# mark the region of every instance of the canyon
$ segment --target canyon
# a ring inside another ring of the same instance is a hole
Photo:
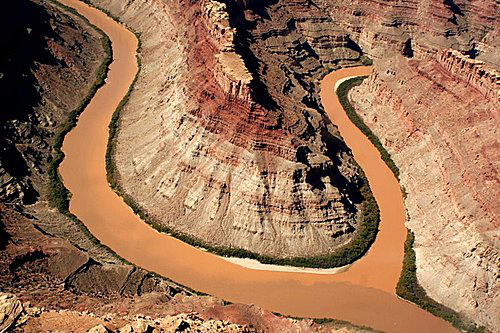
[[[141,8],[155,12],[149,20],[127,21],[134,30],[144,33],[141,55],[145,66],[127,105],[122,112],[114,151],[118,182],[123,191],[155,222],[192,237],[202,245],[238,248],[275,257],[295,257],[328,254],[351,239],[358,226],[362,179],[348,149],[343,145],[337,131],[320,111],[319,100],[311,91],[312,80],[327,72],[304,45],[306,40],[297,33],[282,38],[283,49],[269,54],[270,62],[260,66],[261,73],[251,73],[245,64],[253,53],[235,50],[251,46],[238,45],[235,39],[236,29],[230,26],[230,18],[225,4],[214,1],[191,3],[181,1],[158,11],[154,5]],[[282,68],[293,61],[298,64],[285,75]],[[153,30],[146,27],[155,22],[161,27]],[[160,90],[147,89],[148,85],[160,85]],[[125,9],[131,14],[137,10],[132,6]],[[319,73],[310,72],[310,66]],[[253,97],[250,91],[258,91]]]
[[[9,143],[2,146],[2,184],[0,213],[0,331],[29,332],[42,332],[58,330],[79,332],[98,331],[148,332],[154,329],[174,330],[190,327],[194,329],[242,332],[269,331],[274,329],[299,330],[306,332],[367,332],[368,330],[345,323],[332,321],[320,324],[312,320],[290,319],[253,306],[228,303],[217,297],[200,295],[182,286],[124,262],[108,249],[100,244],[72,218],[60,213],[50,204],[52,196],[49,175],[54,155],[53,147],[59,131],[67,125],[67,119],[85,97],[98,75],[99,66],[105,62],[106,39],[75,13],[49,2],[39,1],[18,1],[7,4],[10,9],[3,13],[18,13],[24,19],[14,16],[2,20],[2,32],[11,37],[7,54],[2,52],[2,91],[10,109],[2,117],[2,138]],[[18,98],[12,82],[24,83],[33,95],[32,99]],[[16,173],[23,164],[26,172],[22,174]],[[29,44],[31,52],[24,52]]]
[[[340,134],[325,115],[319,99],[319,82],[330,70],[374,60],[374,72],[348,95],[356,110],[394,158],[406,197],[407,227],[414,232],[418,281],[430,297],[494,332],[498,329],[500,256],[498,242],[498,108],[499,104],[498,9],[494,1],[430,1],[386,2],[302,1],[227,1],[129,2],[93,0],[140,34],[142,71],[121,115],[113,153],[116,180],[125,196],[137,204],[150,219],[211,246],[241,248],[264,255],[291,257],[328,254],[353,239],[359,226],[360,190],[365,179]],[[264,319],[259,329],[274,327],[325,329],[311,322],[278,317],[259,309],[246,323],[241,317],[253,307],[225,305],[223,301],[204,296],[194,296],[191,291],[119,261],[103,247],[94,245],[75,223],[47,207],[45,168],[50,158],[50,132],[55,132],[51,116],[63,121],[61,110],[70,110],[85,95],[103,53],[97,46],[101,37],[88,28],[84,41],[68,52],[56,42],[48,42],[58,78],[36,77],[51,89],[36,92],[55,100],[34,108],[34,117],[2,123],[9,152],[2,156],[2,197],[9,205],[2,207],[4,225],[23,219],[32,220],[36,230],[28,238],[7,228],[10,239],[34,239],[29,252],[21,258],[22,276],[39,279],[46,276],[65,281],[69,300],[77,290],[78,301],[58,307],[76,309],[82,297],[84,306],[106,303],[112,294],[117,308],[129,287],[133,301],[141,298],[137,283],[157,286],[145,292],[158,296],[147,305],[163,303],[161,296],[174,290],[190,305],[189,311],[201,312],[208,302],[216,305],[219,320],[228,319],[244,326]],[[48,271],[30,275],[42,261],[62,261],[39,236],[69,239],[76,247],[75,272],[59,272],[48,264]],[[10,290],[36,302],[57,304],[55,297],[39,297],[23,283]],[[63,91],[77,84],[57,85],[68,79],[86,81],[77,95]],[[96,276],[106,275],[115,271],[112,281],[98,280],[98,292],[86,289]],[[86,26],[73,17],[71,23],[64,21],[54,30],[59,34],[67,26]],[[12,163],[27,163],[21,175]],[[66,103],[47,112],[47,106],[62,102]],[[8,268],[13,260],[17,256],[2,259]],[[82,75],[59,73],[68,68]],[[13,162],[3,156],[19,156],[23,157]],[[31,130],[20,135],[12,134],[27,127]],[[71,316],[88,318],[87,314],[74,312]],[[103,306],[101,316],[107,311],[120,313]],[[64,92],[53,98],[48,92]],[[11,209],[24,211],[22,218]],[[80,63],[60,67],[77,59]],[[174,315],[173,305],[165,315]],[[40,73],[51,73],[47,66]]]
[[[401,172],[401,183],[407,194],[408,226],[415,234],[415,246],[418,280],[431,297],[483,325],[498,329],[499,288],[498,203],[498,86],[498,8],[494,1],[444,2],[409,1],[402,5],[395,2],[337,2],[324,0],[311,5],[308,1],[226,2],[227,14],[219,13],[237,33],[236,52],[244,57],[245,70],[240,67],[241,79],[232,84],[219,83],[231,100],[248,101],[248,93],[239,87],[248,80],[248,72],[254,76],[250,84],[257,105],[270,109],[263,120],[273,122],[276,117],[283,117],[282,124],[286,126],[290,111],[303,104],[312,119],[319,108],[317,81],[333,68],[358,64],[365,54],[374,59],[375,69],[365,84],[352,94],[357,102],[357,110],[390,152]],[[247,154],[270,154],[274,159],[287,158],[282,140],[279,149],[271,143],[250,147],[221,161],[230,144],[238,145],[238,139],[243,131],[255,132],[254,126],[262,120],[249,114],[250,124],[239,123],[238,131],[229,129],[229,119],[246,114],[240,110],[223,118],[223,107],[214,115],[209,114],[212,103],[225,105],[217,93],[204,87],[203,107],[198,110],[193,99],[182,94],[196,92],[181,79],[186,65],[190,80],[231,80],[222,67],[209,65],[229,42],[221,36],[221,24],[214,26],[204,8],[199,8],[200,16],[186,14],[198,6],[185,2],[178,3],[185,8],[153,2],[149,6],[163,8],[154,15],[168,31],[175,31],[164,57],[159,56],[147,82],[160,81],[162,96],[139,88],[122,115],[115,157],[122,188],[154,219],[171,225],[170,218],[179,214],[190,218],[175,219],[174,228],[220,244],[276,255],[281,253],[264,245],[274,223],[242,224],[260,220],[249,216],[260,209],[249,209],[256,192],[273,201],[272,194],[255,179],[244,192],[237,192],[248,185],[230,187],[229,195],[237,194],[239,216],[234,217],[231,224],[214,227],[211,221],[201,222],[231,208],[226,194],[213,195],[213,187],[226,191],[228,179],[221,179],[221,170],[231,164],[231,174],[249,158]],[[201,29],[206,29],[215,49],[210,53],[196,52],[209,66],[206,72],[201,65],[190,65],[190,54],[196,51],[196,44],[186,50],[179,45],[190,39],[182,29],[186,22]],[[117,14],[139,32],[149,23],[135,15],[139,10],[132,4],[127,6],[110,1],[95,2]],[[315,238],[304,231],[288,233],[280,229],[276,246],[281,246],[283,235],[301,238],[304,243]],[[306,161],[320,156],[309,140]],[[283,172],[281,181],[277,176],[269,186],[294,179]],[[170,142],[184,137],[185,148],[177,148]],[[321,121],[309,121],[317,136]],[[270,214],[283,221],[283,211],[271,210]],[[187,160],[182,167],[170,167],[174,160]],[[168,117],[150,113],[153,109],[167,111]],[[254,159],[263,165],[271,165],[270,159]],[[295,165],[301,165],[303,154],[296,154]],[[268,140],[273,136],[269,131],[258,136]],[[263,123],[265,130],[282,128]],[[238,178],[239,184],[247,182],[246,174]],[[301,255],[297,250],[287,249],[287,254]],[[271,200],[261,207],[277,207]],[[282,187],[283,193],[297,193],[293,190]],[[180,120],[172,125],[176,114],[182,114]],[[184,111],[194,109],[194,119]],[[308,212],[306,221],[316,220]],[[223,144],[213,143],[224,136]],[[321,146],[321,140],[316,137],[313,141]],[[204,212],[202,217],[195,212],[199,209]],[[196,159],[196,169],[189,164]],[[143,57],[149,57],[144,46]],[[211,68],[222,68],[221,74]],[[166,73],[161,79],[158,72]]]

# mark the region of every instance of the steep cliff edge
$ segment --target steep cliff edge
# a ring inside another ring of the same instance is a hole
[[[165,3],[154,1],[145,5],[136,3],[125,4],[98,0],[97,4],[111,10],[142,35],[142,49],[143,69],[128,104],[122,112],[115,150],[115,159],[121,186],[152,219],[211,245],[241,248],[264,254],[283,257],[308,256],[329,253],[350,240],[358,227],[358,207],[362,199],[360,191],[363,181],[349,151],[341,141],[337,131],[320,111],[314,80],[326,73],[321,61],[300,31],[295,28],[293,15],[283,6],[273,6],[267,11],[274,19],[267,20],[250,10],[244,11],[235,4],[212,1]],[[353,63],[360,57],[349,57]]]
[[[57,9],[47,10],[55,7],[42,2],[23,0],[9,3],[3,12],[0,29],[5,37],[0,58],[0,96],[4,104],[0,119],[0,198],[11,203],[26,203],[31,204],[39,200],[45,200],[47,194],[46,173],[52,157],[51,149],[55,135],[66,119],[68,113],[78,105],[92,85],[95,75],[95,71],[104,55],[100,35],[92,29],[80,29],[81,24],[77,18],[63,15]]]
[[[48,166],[51,161],[56,134],[65,126],[71,113],[88,93],[96,79],[96,71],[106,58],[102,36],[80,17],[52,2],[20,0],[6,4],[7,10],[1,13],[11,15],[2,20],[2,30],[7,38],[2,50],[0,83],[2,88],[3,103],[7,106],[1,116],[0,197],[0,331],[23,332],[73,331],[78,332],[150,332],[154,330],[198,330],[208,332],[258,332],[275,330],[313,332],[325,331],[360,332],[368,331],[343,323],[320,325],[311,320],[299,320],[282,317],[254,306],[227,303],[215,297],[195,295],[193,291],[119,260],[113,253],[90,238],[75,222],[48,206],[49,188]],[[22,166],[29,171],[23,174],[15,174],[11,171]]]
[[[359,110],[365,121],[383,141],[401,171],[401,182],[407,193],[406,205],[409,217],[408,226],[415,234],[415,249],[417,257],[417,275],[420,283],[431,297],[481,323],[497,328],[499,324],[496,315],[500,298],[500,286],[497,281],[500,258],[498,231],[498,194],[500,189],[497,176],[498,170],[498,90],[488,90],[488,78],[481,69],[466,66],[457,72],[452,64],[466,61],[447,50],[434,57],[408,61],[402,58],[388,63],[378,63],[376,73],[351,96],[358,101]],[[481,91],[473,86],[479,82]],[[494,95],[490,99],[484,95]]]
[[[356,40],[364,47],[364,51],[376,57],[374,73],[358,88],[352,91],[351,96],[365,122],[381,140],[400,169],[402,183],[407,193],[406,203],[409,219],[407,225],[414,233],[418,281],[432,298],[494,331],[498,330],[500,325],[497,314],[500,301],[500,286],[498,282],[500,255],[498,234],[500,213],[498,203],[500,186],[498,179],[499,160],[498,123],[500,82],[498,57],[491,50],[498,46],[498,14],[493,1],[460,3],[428,4],[434,8],[424,6],[423,2],[416,1],[405,4],[413,8],[405,11],[407,16],[399,17],[396,4],[383,11],[369,13],[360,8]],[[332,6],[330,13],[338,17],[337,5],[324,1],[325,6]],[[431,13],[423,21],[417,20],[424,13]],[[345,28],[354,31],[352,23],[346,23]],[[382,22],[393,21],[390,29]],[[359,10],[346,6],[344,10]],[[380,52],[383,45],[387,51]]]

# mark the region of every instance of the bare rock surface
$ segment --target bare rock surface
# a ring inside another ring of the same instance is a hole
[[[498,278],[500,264],[499,211],[500,185],[498,178],[500,145],[498,141],[500,78],[498,70],[500,63],[490,50],[499,43],[498,34],[498,12],[493,1],[443,3],[434,2],[425,9],[421,2],[407,2],[406,17],[397,17],[397,5],[377,3],[376,8],[387,10],[359,9],[359,18],[364,21],[355,38],[366,52],[376,56],[374,72],[361,86],[352,91],[351,98],[365,122],[380,139],[392,156],[401,172],[401,182],[407,194],[408,226],[415,234],[418,280],[432,298],[494,331],[499,331],[500,287]],[[341,7],[325,2],[325,6],[330,7],[332,16],[338,17]],[[397,41],[411,41],[398,46]],[[388,48],[380,54],[382,45]],[[429,14],[420,22],[423,13]],[[405,35],[402,39],[390,37]],[[344,11],[353,9],[345,5]],[[392,21],[388,28],[384,22]],[[345,28],[354,31],[352,25]],[[416,24],[419,28],[408,28]]]
[[[267,20],[249,11],[244,12],[232,3],[224,4],[214,1],[164,3],[155,1],[144,4],[109,1],[95,1],[97,5],[107,8],[142,35],[142,67],[137,86],[122,114],[116,148],[116,163],[122,187],[154,220],[211,245],[242,248],[264,254],[279,256],[302,256],[329,253],[350,240],[356,230],[362,180],[349,150],[341,141],[337,131],[320,111],[317,89],[311,82],[327,72],[304,35],[295,28],[295,19],[285,6],[271,6],[272,20]],[[354,52],[345,59],[353,64],[359,57],[359,53]]]
[[[0,293],[0,332],[7,332],[15,322],[21,314],[23,310],[22,304],[15,295],[11,294],[4,293]]]

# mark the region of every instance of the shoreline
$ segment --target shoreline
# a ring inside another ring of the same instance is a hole
[[[352,264],[344,266],[332,268],[322,268],[300,267],[285,265],[264,264],[255,259],[246,258],[230,257],[225,257],[221,256],[221,258],[236,265],[254,270],[281,272],[305,273],[312,274],[316,274],[333,275],[345,272],[350,268]]]

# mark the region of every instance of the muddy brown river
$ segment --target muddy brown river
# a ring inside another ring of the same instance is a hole
[[[114,56],[106,83],[97,93],[80,117],[77,125],[67,136],[62,147],[66,156],[59,169],[65,184],[72,194],[69,210],[81,219],[93,235],[123,258],[139,266],[197,290],[234,302],[254,304],[266,309],[293,316],[308,317],[327,317],[346,320],[389,332],[456,332],[448,323],[397,297],[394,291],[401,269],[406,232],[404,226],[405,212],[398,182],[382,160],[379,153],[368,140],[348,119],[340,105],[334,90],[335,83],[342,78],[370,74],[370,68],[364,67],[337,70],[326,77],[321,84],[321,98],[329,117],[339,128],[346,143],[352,150],[355,158],[365,172],[381,211],[380,233],[366,256],[354,263],[347,271],[336,274],[314,274],[307,272],[281,272],[269,270],[255,270],[235,264],[156,231],[144,223],[109,187],[106,178],[105,155],[108,138],[108,127],[112,114],[127,91],[138,69],[135,56],[137,41],[135,35],[101,12],[75,0],[61,0],[65,4],[74,8],[106,33],[112,42]]]

